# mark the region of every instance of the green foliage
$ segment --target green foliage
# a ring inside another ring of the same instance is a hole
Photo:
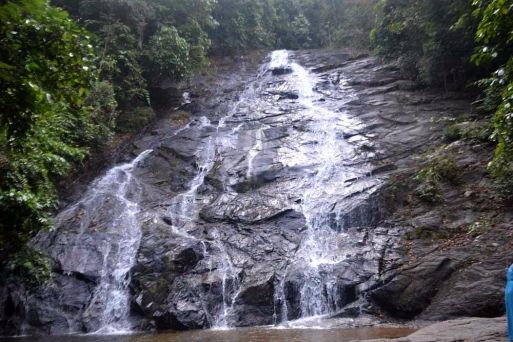
[[[432,180],[423,182],[417,189],[416,192],[417,197],[421,200],[428,203],[433,204],[438,204],[443,202],[443,196],[442,198],[439,182]]]
[[[70,115],[79,120],[84,113],[81,109],[84,97],[90,86],[93,52],[85,32],[77,27],[66,15],[63,11],[47,6],[44,1],[26,0],[16,4],[8,2],[2,6],[0,31],[1,43],[1,56],[0,71],[2,96],[0,100],[1,124],[6,128],[8,137],[26,137],[39,118],[47,113],[50,117],[58,104],[65,103]]]
[[[141,52],[137,47],[138,42],[136,38],[131,32],[129,27],[122,23],[115,22],[101,27],[99,32],[96,32],[98,41],[97,45],[99,44],[104,48],[98,51],[100,60],[98,61],[101,79],[107,81],[112,84],[116,95],[116,99],[122,109],[136,105],[145,104],[149,103],[149,94],[147,88],[147,82],[143,75],[143,69],[139,62],[142,56]]]
[[[417,78],[419,73],[417,64],[422,55],[422,42],[425,38],[424,33],[421,26],[419,1],[412,2],[404,0],[382,0],[379,4],[378,11],[379,15],[376,29],[372,33],[373,42],[377,54],[386,58],[398,58],[405,74],[412,78]]]
[[[312,46],[312,41],[310,35],[310,24],[307,18],[303,14],[299,14],[298,16],[292,19],[286,29],[287,36],[286,34],[280,41],[279,46],[286,48],[286,47],[296,49],[307,48]]]
[[[494,120],[494,138],[498,141],[495,157],[490,166],[494,175],[499,178],[498,182],[506,194],[511,193],[513,189],[507,191],[507,187],[512,183],[508,179],[513,173],[513,2],[506,0],[476,1],[472,2],[476,8],[475,15],[482,18],[476,34],[476,41],[480,45],[473,57],[473,61],[480,66],[487,66],[496,70],[480,84],[486,87],[486,96],[488,108],[496,108]]]
[[[54,182],[69,170],[73,162],[80,160],[85,156],[92,126],[85,103],[88,92],[94,79],[94,54],[86,32],[75,25],[62,10],[49,6],[45,0],[22,0],[14,2],[9,1],[0,4],[0,113],[0,140],[2,160],[0,166],[0,255],[8,255],[17,250],[38,231],[51,226],[47,212],[54,207],[55,200]]]
[[[151,80],[172,79],[179,81],[190,79],[192,70],[191,60],[189,54],[189,46],[186,40],[180,37],[177,31],[174,27],[162,26],[155,35],[153,35],[150,41],[149,47],[145,55],[147,59],[145,63]]]
[[[268,48],[274,49],[281,48],[292,49],[330,47],[354,47],[368,50],[370,43],[369,34],[374,24],[374,6],[378,0],[341,0],[337,1],[315,0],[220,0],[214,10],[213,15],[218,24],[209,31],[213,44],[213,48],[216,53],[232,53],[255,49]]]
[[[443,200],[440,187],[441,182],[457,183],[459,172],[457,166],[452,158],[443,158],[441,159],[435,159],[431,161],[427,167],[421,169],[416,176],[416,180],[421,183],[417,190],[417,195],[420,199],[429,203],[436,204],[441,203]]]
[[[215,1],[210,0],[87,0],[77,3],[73,0],[55,0],[54,3],[67,9],[94,34],[96,49],[101,80],[111,83],[118,106],[118,111],[125,112],[122,116],[124,122],[133,107],[145,107],[150,105],[150,89],[165,81],[176,82],[189,79],[194,71],[208,64],[207,55],[211,42],[205,30],[215,27],[216,23],[212,16]],[[111,122],[106,119],[104,128],[112,128]],[[121,127],[116,121],[114,116],[114,124]]]
[[[304,11],[306,1],[295,1],[289,0],[287,1],[278,1],[274,2],[274,6],[276,15],[276,22],[274,25],[275,38],[275,48],[302,49],[300,48],[316,47],[312,43],[311,35],[312,35],[310,22]]]
[[[340,15],[340,19],[336,21],[338,24],[335,30],[332,40],[329,45],[333,47],[344,47],[346,46],[369,50],[371,48],[370,33],[374,27],[375,23],[375,8],[377,1],[373,0],[374,1],[354,1],[347,4]]]
[[[208,64],[208,52],[211,42],[207,32],[218,25],[212,15],[216,2],[215,0],[157,0],[155,1],[146,1],[155,7],[156,17],[150,27],[168,26],[169,27],[173,26],[177,29],[179,36],[185,39],[188,45],[189,72],[202,68]],[[154,30],[147,30],[154,34]]]
[[[272,32],[277,19],[276,10],[270,1],[238,0],[219,0],[217,5],[214,10],[213,15],[215,19],[219,24],[211,28],[209,34],[212,38],[214,52],[222,54],[233,53],[247,50],[265,48],[273,46],[276,38]]]
[[[211,30],[210,34],[212,38],[214,52],[219,54],[236,53],[248,50],[267,48],[298,48],[300,44],[299,40],[308,41],[310,32],[308,31],[309,23],[302,13],[299,0],[285,0],[281,1],[271,0],[219,0],[213,14],[215,19],[219,24]],[[297,32],[292,30],[296,28],[300,30]]]
[[[446,141],[451,142],[463,139],[477,144],[482,143],[491,143],[491,136],[493,132],[491,124],[487,121],[463,121],[465,122],[454,123],[450,124],[445,128],[444,135]]]
[[[428,166],[420,170],[417,174],[416,179],[422,181],[434,181],[438,182],[443,181],[447,181],[455,184],[458,180],[459,170],[455,163],[454,159],[450,158],[438,158],[431,161]]]
[[[106,81],[99,81],[94,84],[84,104],[89,107],[91,119],[91,135],[89,139],[92,146],[98,147],[102,146],[112,138],[116,126],[116,122],[118,115],[117,107],[118,105],[115,96],[113,85]]]
[[[443,0],[381,0],[378,7],[378,19],[376,28],[371,35],[377,54],[387,59],[398,59],[404,74],[411,78],[428,84],[442,86],[446,89],[463,87],[468,79],[472,71],[469,59],[474,48],[473,36],[476,26],[471,7],[468,0],[447,1]]]
[[[43,284],[51,278],[51,271],[49,259],[47,255],[31,248],[31,247],[26,246],[17,251],[10,260],[6,268],[7,274],[11,274],[17,276],[30,288]]]
[[[456,125],[453,124],[448,126],[444,129],[444,138],[446,142],[452,142],[460,140],[463,136],[463,134],[460,128]]]

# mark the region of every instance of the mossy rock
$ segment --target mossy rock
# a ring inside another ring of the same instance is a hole
[[[177,124],[181,124],[186,122],[189,121],[192,114],[190,112],[181,110],[177,110],[179,111],[173,112],[170,116],[170,121],[173,123]]]

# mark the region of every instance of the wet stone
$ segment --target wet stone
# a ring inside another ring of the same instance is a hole
[[[442,135],[431,120],[432,112],[445,117],[462,106],[434,100],[426,95],[408,93],[409,99],[424,110],[404,110],[408,103],[399,101],[401,75],[392,67],[383,67],[370,57],[351,58],[347,53],[320,51],[291,52],[273,52],[260,66],[238,63],[222,66],[215,81],[199,78],[188,92],[198,94],[187,107],[193,114],[188,125],[181,127],[161,125],[150,130],[149,136],[135,140],[134,150],[141,153],[136,160],[118,165],[92,183],[82,199],[56,215],[56,232],[38,235],[33,244],[50,254],[55,281],[30,294],[17,286],[19,280],[9,279],[0,288],[0,334],[17,334],[24,330],[35,334],[90,333],[99,329],[128,330],[135,327],[180,330],[216,327],[264,325],[318,314],[356,316],[359,311],[346,305],[368,299],[404,317],[424,311],[434,293],[418,289],[436,287],[464,261],[465,257],[426,261],[400,276],[395,272],[402,257],[399,246],[400,232],[382,224],[395,209],[389,196],[388,177],[416,164],[414,156],[429,148],[429,143]],[[486,283],[487,294],[496,288],[496,283]],[[483,300],[472,308],[488,310]],[[444,307],[456,307],[448,298]],[[165,104],[164,88],[158,98]],[[418,214],[425,224],[434,223]],[[433,317],[440,312],[429,308]],[[472,277],[473,271],[461,277]]]

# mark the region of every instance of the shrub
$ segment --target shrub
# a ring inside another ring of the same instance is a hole
[[[451,158],[445,158],[441,159],[435,159],[430,162],[428,166],[419,171],[416,176],[416,180],[422,182],[416,191],[417,196],[422,200],[429,203],[436,204],[441,203],[443,199],[440,188],[440,182],[449,182],[454,184],[458,182],[458,169],[453,159]]]
[[[55,182],[69,171],[73,163],[83,159],[87,152],[87,142],[91,121],[90,114],[84,105],[90,86],[95,80],[94,56],[88,33],[70,20],[65,12],[50,5],[46,0],[20,0],[16,1],[0,1],[0,143],[1,147],[0,176],[0,262],[4,267],[10,255],[19,251],[30,238],[40,230],[52,226],[47,214],[56,206]]]
[[[450,120],[445,118],[436,121],[438,122],[443,122],[446,126],[444,130],[444,140],[448,143],[464,139],[473,143],[488,143],[492,142],[493,126],[488,120],[479,120],[477,121],[465,120],[469,118],[462,117]]]
[[[416,194],[418,198],[425,202],[432,204],[438,204],[443,202],[443,198],[441,194],[439,182],[431,180],[421,184],[416,190]]]
[[[146,63],[149,76],[148,78],[153,80],[153,82],[169,79],[176,81],[189,80],[193,70],[192,59],[189,54],[190,47],[187,41],[179,35],[178,31],[173,27],[163,26],[151,39],[148,50],[146,52]]]
[[[452,142],[460,140],[463,136],[461,129],[456,125],[450,125],[445,128],[444,133],[444,140],[449,143]]]
[[[86,105],[91,106],[91,113],[92,125],[90,125],[90,138],[92,145],[96,147],[101,146],[109,142],[113,135],[116,125],[116,120],[118,115],[117,108],[117,102],[115,98],[115,93],[112,84],[106,81],[102,81],[100,82],[96,82],[86,100]]]
[[[424,168],[419,171],[416,177],[417,180],[422,181],[430,182],[431,181],[437,182],[444,181],[448,181],[452,183],[456,183],[458,179],[458,169],[453,158],[446,157],[448,158],[439,158],[432,160],[428,166]]]
[[[49,259],[47,255],[32,248],[25,246],[14,254],[7,266],[7,272],[18,277],[30,288],[43,284],[51,278],[51,272]]]

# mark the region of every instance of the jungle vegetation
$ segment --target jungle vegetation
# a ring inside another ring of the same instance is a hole
[[[479,88],[479,99],[484,115],[490,115],[494,126],[493,140],[498,144],[490,170],[503,183],[505,191],[513,192],[513,41],[513,0],[157,0],[0,0],[0,260],[1,266],[15,272],[30,274],[46,265],[41,255],[26,247],[27,243],[39,230],[52,228],[51,214],[57,207],[57,182],[82,163],[90,154],[102,150],[116,133],[125,133],[150,121],[154,116],[151,98],[153,87],[164,81],[185,82],[208,65],[210,56],[243,54],[255,50],[327,48],[346,48],[374,53],[385,60],[396,61],[405,76],[425,86],[440,87],[446,91]]]

